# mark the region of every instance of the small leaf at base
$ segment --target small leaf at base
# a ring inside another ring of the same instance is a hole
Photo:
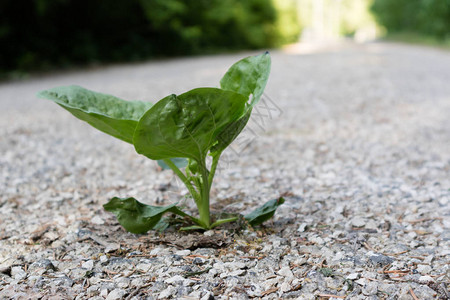
[[[212,224],[211,225],[210,227],[211,229],[216,227],[225,223],[237,221],[239,217],[231,217],[233,218],[222,219],[218,220]]]
[[[163,214],[170,212],[183,216],[187,216],[173,204],[166,206],[154,206],[143,204],[132,197],[128,198],[122,198],[114,197],[107,203],[103,205],[106,210],[115,214],[120,224],[129,232],[139,234],[145,233],[155,227],[160,221]]]
[[[248,214],[244,216],[248,223],[252,226],[257,226],[261,224],[271,218],[274,214],[277,208],[285,202],[284,197],[279,197],[281,198],[271,200],[267,202],[263,205],[257,208],[249,214]]]

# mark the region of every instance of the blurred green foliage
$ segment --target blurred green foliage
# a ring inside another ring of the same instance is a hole
[[[297,40],[299,33],[299,29],[296,18],[292,16],[292,10],[278,9],[273,0],[121,0],[117,1],[97,0],[1,0],[0,8],[0,73],[15,70],[30,70],[96,62],[133,61],[154,57],[208,53],[227,50],[266,48]],[[285,19],[286,14],[288,19],[287,24],[280,25],[280,21]],[[286,2],[296,4],[292,1],[280,0]]]
[[[413,32],[425,35],[433,36],[443,40],[450,39],[450,0],[374,0],[372,9],[378,22],[386,28],[388,33],[409,32]]]

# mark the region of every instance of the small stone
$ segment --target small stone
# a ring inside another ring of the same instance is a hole
[[[60,277],[53,279],[53,284],[57,286],[64,286],[69,287],[73,286],[74,282],[72,279],[66,276],[61,276],[63,277]]]
[[[106,300],[116,300],[123,299],[121,298],[125,295],[125,291],[121,289],[115,289],[111,291],[106,298]]]
[[[363,217],[356,216],[358,217],[354,217],[351,221],[351,225],[354,227],[360,228],[364,227],[366,223],[365,219],[361,218]]]
[[[382,254],[371,252],[373,251],[371,251],[367,253],[369,256],[369,260],[373,263],[371,264],[383,266],[391,264],[391,263],[395,260],[391,258]]]
[[[369,296],[376,295],[378,291],[378,283],[373,281],[369,281],[367,284],[362,287],[362,293],[367,296]]]
[[[438,199],[438,203],[442,206],[447,206],[447,205],[450,201],[448,197],[443,197]]]
[[[358,273],[352,273],[348,275],[347,275],[346,279],[353,280],[357,280],[360,276],[360,274]]]
[[[371,229],[375,231],[376,231],[378,227],[378,223],[373,220],[369,220],[365,225],[366,230],[367,229]]]
[[[432,282],[436,281],[430,276],[426,275],[425,276],[421,276],[419,279],[419,282],[426,283]]]
[[[240,270],[236,270],[229,273],[228,276],[241,276],[245,274],[246,272],[246,270],[238,269]]]
[[[137,270],[145,273],[149,271],[151,267],[151,264],[141,263],[136,266],[136,268]]]
[[[104,298],[106,298],[108,294],[108,290],[107,288],[103,288],[103,290],[102,288],[99,295]]]
[[[213,300],[215,299],[213,293],[212,293],[208,291],[209,292],[207,292],[199,299],[202,300]]]
[[[176,275],[172,277],[165,280],[163,281],[168,284],[173,284],[178,282],[182,282],[186,279],[180,275]]]
[[[49,259],[41,259],[37,261],[30,265],[29,270],[31,272],[38,269],[49,270],[56,270],[56,268],[53,264]]]
[[[91,220],[92,223],[98,225],[103,225],[105,223],[103,219],[99,216],[94,216]]]
[[[177,255],[182,256],[186,256],[191,254],[191,250],[185,249],[187,250],[180,250],[174,253]]]
[[[394,284],[392,284],[380,282],[378,289],[379,291],[383,291],[389,294],[395,294],[397,290],[397,286]]]
[[[433,255],[429,255],[422,261],[427,264],[431,264],[433,260],[435,257]]]
[[[292,289],[291,285],[287,282],[283,282],[280,287],[279,290],[280,292],[284,293],[290,291]]]
[[[117,278],[115,281],[116,284],[118,288],[126,289],[130,284],[130,280],[129,278],[121,277],[122,278]]]
[[[176,288],[172,286],[169,286],[169,287],[162,291],[161,292],[158,297],[158,299],[164,299],[169,298],[176,293]]]
[[[101,263],[106,263],[108,261],[108,257],[105,255],[101,255],[99,259]]]
[[[293,265],[300,266],[304,265],[307,261],[308,260],[304,257],[300,257],[300,258],[295,259],[293,263],[295,264]]]
[[[90,271],[91,270],[92,270],[94,265],[94,261],[93,260],[89,260],[87,261],[82,264],[82,268],[83,268]]]
[[[140,278],[135,278],[131,280],[131,286],[134,287],[139,287],[145,284],[145,283],[144,279]]]
[[[19,280],[24,279],[27,275],[27,274],[21,267],[17,266],[11,268],[11,275],[14,279]]]
[[[161,254],[161,253],[163,250],[164,249],[158,247],[153,249],[152,250],[150,253],[150,255],[156,255],[154,256]]]
[[[363,286],[367,285],[366,284],[366,279],[364,278],[362,278],[357,280],[354,282],[360,285]]]
[[[210,237],[214,235],[214,231],[212,230],[207,230],[209,231],[205,231],[203,234],[206,236]]]
[[[432,268],[428,265],[423,265],[421,264],[417,266],[417,271],[421,274],[429,274],[432,270]]]
[[[189,279],[184,279],[183,284],[183,286],[190,287],[191,287],[198,281],[196,281]]]
[[[277,273],[282,276],[289,278],[294,277],[293,273],[290,268],[291,267],[286,266],[284,267],[282,267]]]
[[[194,258],[194,259],[192,263],[196,265],[201,265],[205,263],[205,260],[203,258],[198,257]]]
[[[253,298],[257,297],[261,297],[261,294],[263,291],[259,285],[253,284],[246,290],[246,291],[249,297]]]
[[[437,294],[436,291],[435,291],[428,286],[426,285],[419,285],[418,287],[414,288],[414,292],[418,299],[436,299]]]
[[[246,268],[246,264],[242,262],[236,261],[238,262],[230,262],[225,264],[225,266],[229,269],[234,270],[238,269],[242,269]]]

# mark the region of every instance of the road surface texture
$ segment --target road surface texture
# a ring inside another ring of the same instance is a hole
[[[221,77],[231,64],[250,53],[185,58],[60,73],[0,84],[0,218],[0,299],[248,299],[448,299],[450,248],[450,53],[435,49],[394,44],[374,43],[360,45],[348,44],[310,53],[273,51],[271,76],[263,99],[243,135],[225,155],[212,190],[213,209],[247,213],[263,202],[283,195],[286,201],[272,220],[255,229],[218,229],[213,231],[188,233],[172,231],[134,235],[122,230],[113,215],[103,210],[102,205],[115,196],[133,196],[147,204],[165,204],[182,200],[186,194],[170,172],[159,169],[156,163],[136,154],[131,146],[95,130],[50,101],[35,98],[35,92],[52,87],[75,84],[130,100],[156,101],[172,93],[180,93],[199,86],[217,86]]]

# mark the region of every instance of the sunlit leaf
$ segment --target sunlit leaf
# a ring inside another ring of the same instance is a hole
[[[38,97],[49,99],[60,105],[71,113],[76,117],[88,123],[99,130],[129,143],[131,143],[138,121],[141,117],[152,105],[151,103],[138,101],[126,101],[113,96],[91,91],[78,86],[63,86],[39,92]]]
[[[270,71],[271,63],[270,54],[268,52],[257,56],[251,56],[243,59],[231,66],[220,82],[222,89],[236,92],[245,96],[250,100],[243,115],[238,119],[228,125],[226,129],[221,132],[217,139],[217,143],[212,150],[212,154],[220,153],[233,142],[245,127],[250,118],[253,107],[258,103],[262,95],[268,79]]]
[[[155,160],[178,157],[190,158],[199,161],[203,161],[207,153],[222,130],[242,114],[245,107],[245,96],[232,92],[214,88],[198,88],[178,96],[172,95],[159,101],[149,110],[141,118],[136,129],[133,141],[137,152]]]

